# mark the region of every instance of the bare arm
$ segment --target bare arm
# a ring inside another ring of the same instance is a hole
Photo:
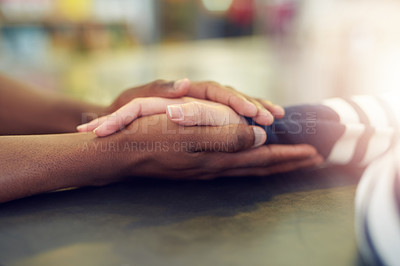
[[[63,97],[59,95],[42,92],[34,89],[28,85],[21,83],[1,75],[0,76],[0,135],[35,134],[60,133],[75,132],[76,126],[82,123],[82,113],[90,113],[99,114],[104,113],[104,107],[94,105]]]
[[[63,188],[96,185],[103,185],[139,176],[144,177],[186,179],[207,179],[225,176],[242,176],[267,175],[312,166],[322,161],[313,147],[307,145],[287,146],[272,145],[249,149],[256,144],[261,145],[265,140],[265,132],[258,127],[243,125],[229,125],[218,127],[181,127],[169,121],[165,114],[140,118],[132,123],[127,129],[106,138],[98,138],[92,133],[80,133],[25,136],[0,136],[0,203],[31,195]]]
[[[111,139],[94,139],[94,134],[57,134],[55,135],[11,136],[0,136],[0,202],[3,202],[43,192],[64,188],[86,186],[96,184],[96,178],[109,177],[113,176],[111,165],[119,166],[117,154],[99,152],[100,148],[96,150],[94,143],[106,145]]]
[[[98,138],[92,133],[77,133],[46,135],[12,136],[0,136],[0,202],[6,201],[48,191],[64,188],[94,185],[102,185],[118,181],[128,176],[174,177],[176,172],[186,169],[188,165],[201,169],[203,161],[189,155],[192,150],[182,149],[180,143],[188,141],[198,142],[206,136],[202,134],[187,134],[180,136],[176,134],[166,133],[165,123],[150,116],[137,121],[133,126],[136,130],[121,132],[107,138]],[[244,140],[229,141],[233,149],[247,149],[253,145],[255,136],[250,126],[237,132]],[[215,134],[208,134],[209,142],[225,142],[225,137],[215,130]],[[163,169],[164,165],[170,164],[169,159],[173,163],[180,162],[182,166],[177,166],[167,169]],[[153,150],[153,143],[163,145],[163,149]],[[168,121],[164,115],[164,122]],[[174,124],[172,127],[178,129]],[[171,146],[175,145],[176,149]]]
[[[106,138],[97,138],[91,133],[79,133],[46,135],[0,136],[0,203],[35,194],[63,188],[107,184],[129,177],[140,176],[201,179],[237,175],[245,176],[258,175],[266,175],[279,172],[283,172],[314,165],[321,161],[314,148],[307,146],[286,146],[260,147],[256,149],[248,149],[253,146],[258,146],[265,142],[265,132],[259,128],[245,125],[229,125],[221,127],[205,127],[183,128],[169,121],[165,115],[151,117],[146,117],[136,120],[125,130]],[[175,86],[176,83],[158,81],[139,87],[128,90],[115,100],[113,104],[107,108],[88,104],[55,95],[50,95],[33,90],[29,87],[0,75],[0,135],[44,134],[74,132],[77,125],[81,123],[83,113],[103,114],[113,112],[127,102],[136,97],[155,96],[176,98],[188,93],[189,87]],[[229,96],[236,108],[246,110],[253,105],[243,96],[229,90],[224,90],[224,95]],[[205,82],[194,86],[209,92],[220,91],[220,87]],[[254,110],[254,116],[260,112],[266,112],[262,108]],[[212,93],[206,97],[215,98]],[[169,123],[168,130],[164,127]],[[208,151],[219,151],[214,153]]]
[[[76,126],[89,121],[100,116],[112,113],[134,99],[140,97],[155,97],[178,98],[185,95],[197,98],[206,99],[228,105],[240,114],[253,118],[261,124],[267,125],[273,122],[272,112],[278,118],[283,116],[283,108],[266,101],[254,99],[230,88],[214,82],[191,82],[186,79],[173,82],[159,80],[126,90],[108,107],[104,107],[79,101],[60,95],[43,92],[36,90],[29,85],[8,78],[0,74],[0,135],[43,134],[76,132]]]

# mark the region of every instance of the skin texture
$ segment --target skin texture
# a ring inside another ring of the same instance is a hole
[[[273,146],[252,148],[256,141],[260,146],[265,140],[265,133],[262,129],[257,135],[254,127],[245,125],[230,125],[207,127],[183,127],[169,120],[165,114],[143,117],[136,120],[125,129],[105,138],[98,138],[94,133],[69,133],[75,132],[83,117],[105,115],[112,113],[137,97],[157,97],[178,98],[184,95],[201,96],[212,100],[216,95],[213,91],[222,89],[213,83],[188,83],[184,81],[182,86],[172,82],[158,81],[127,90],[122,94],[108,107],[97,106],[56,95],[42,93],[29,86],[0,75],[0,203],[15,199],[62,188],[103,185],[140,176],[163,178],[206,179],[224,176],[240,176],[265,175],[312,166],[320,163],[321,159],[313,147],[306,145],[288,146]],[[230,103],[243,113],[250,112],[257,116],[258,110],[251,101],[231,90],[222,88]],[[161,145],[162,149],[157,149],[155,145]]]
[[[82,119],[82,113],[87,113],[96,114],[105,113],[105,108],[71,99],[54,94],[43,92],[30,86],[1,75],[0,76],[0,135],[44,134],[74,132],[76,131],[76,125],[80,123]]]
[[[76,127],[81,124],[89,121],[100,116],[109,115],[133,100],[140,97],[152,97],[179,98],[186,95],[195,98],[199,97],[203,99],[229,104],[237,113],[251,117],[255,117],[269,112],[266,107],[262,106],[255,107],[255,100],[250,97],[245,96],[229,87],[225,87],[215,82],[191,82],[186,79],[174,82],[162,80],[158,80],[144,85],[128,89],[121,94],[111,105],[106,107],[87,103],[56,94],[45,92],[26,84],[17,81],[0,74],[0,122],[2,126],[0,128],[0,135],[41,134],[76,132]],[[273,112],[278,113],[277,117],[282,116],[283,108],[272,104],[266,106]]]
[[[236,112],[241,115],[251,117],[258,123],[264,125],[271,125],[274,117],[281,118],[284,116],[284,110],[281,106],[276,105],[269,101],[259,99],[255,99],[242,93],[237,91],[229,86],[224,86],[218,83],[212,81],[198,82],[192,82],[187,79],[183,79],[174,82],[162,80],[157,80],[148,84],[127,90],[118,97],[114,103],[110,106],[109,113],[112,113],[128,103],[133,99],[140,97],[151,97],[176,98],[186,96],[220,103],[229,106]]]
[[[157,96],[165,98],[179,98],[183,96],[219,103],[232,108],[232,110],[241,115],[251,117],[256,122],[262,125],[269,125],[273,123],[274,117],[280,119],[284,114],[283,108],[268,101],[255,99],[241,93],[228,86],[225,87],[215,82],[195,82],[191,83],[189,80],[185,79],[173,83],[159,80],[125,92],[115,102],[111,107],[108,114],[85,124],[80,125],[77,129],[81,132],[91,131],[95,130],[96,134],[101,137],[109,135],[117,131],[123,126],[127,125],[140,116],[163,113],[166,108],[159,108],[165,105],[158,100],[154,104],[141,97]],[[164,94],[159,92],[165,92],[165,87],[171,94]],[[143,91],[152,91],[150,95],[146,95]],[[150,89],[148,88],[163,88],[161,89]],[[182,102],[188,102],[184,98]],[[131,100],[126,99],[131,98]]]
[[[173,113],[174,107],[183,108],[178,112],[184,116],[180,119],[176,119],[169,115],[170,120],[181,125],[189,126],[202,125],[217,126],[231,124],[246,124],[244,117],[240,116],[228,106],[218,103],[189,97],[185,97],[173,99],[162,98],[158,97],[147,97],[145,98],[136,98],[116,111],[109,115],[98,118],[85,125],[77,127],[79,132],[88,132],[93,131],[97,136],[102,137],[108,136],[116,132],[123,127],[129,124],[139,117],[167,113]]]
[[[11,200],[61,188],[104,185],[123,180],[128,180],[139,176],[157,178],[190,179],[208,179],[226,176],[258,176],[293,170],[299,168],[312,166],[321,162],[321,158],[312,147],[306,145],[290,146],[265,146],[249,149],[253,145],[254,137],[251,127],[243,125],[229,125],[221,127],[182,127],[168,120],[165,114],[140,118],[124,130],[106,138],[99,138],[92,133],[81,133],[27,136],[8,136],[0,137],[0,163],[0,203]]]

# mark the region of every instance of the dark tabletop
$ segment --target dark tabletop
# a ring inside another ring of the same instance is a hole
[[[87,188],[49,193],[14,201],[0,205],[0,265],[193,265],[356,265],[358,261],[354,232],[354,195],[360,172],[334,168],[329,168],[303,172],[298,172],[261,178],[222,179],[210,181],[188,181],[140,180],[103,187]]]

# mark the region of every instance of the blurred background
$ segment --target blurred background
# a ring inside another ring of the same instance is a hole
[[[377,93],[400,89],[400,1],[377,0],[49,0],[0,0],[0,71],[27,82],[35,84],[39,89],[59,91],[78,98],[106,105],[124,89],[161,78],[171,80],[187,77],[193,80],[212,80],[231,86],[250,95],[270,99],[282,104],[291,104],[317,101],[323,98],[361,93]]]

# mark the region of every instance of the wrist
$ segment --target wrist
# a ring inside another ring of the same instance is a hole
[[[52,131],[55,133],[59,133],[76,132],[76,128],[77,126],[102,116],[107,113],[107,108],[104,106],[78,101],[70,99],[61,99],[58,101],[53,103],[52,109],[55,116],[52,120],[55,122],[50,123],[56,128]]]
[[[118,152],[112,144],[116,142],[107,138],[99,139],[92,133],[75,133],[71,134],[62,134],[31,136],[9,136],[0,138],[0,160],[9,161],[0,168],[0,202],[6,201],[31,195],[65,188],[103,185],[118,181],[122,179],[121,170],[126,165],[121,163],[123,162],[122,153]]]
[[[85,123],[110,113],[109,112],[108,107],[89,103],[82,102],[77,105],[76,109],[76,114],[75,116],[79,118],[78,125]]]
[[[126,148],[124,145],[124,137],[117,134],[104,138],[100,138],[90,132],[91,133],[77,133],[80,134],[88,134],[88,137],[79,146],[77,151],[81,153],[80,156],[88,158],[87,167],[84,167],[90,171],[84,175],[90,178],[86,180],[87,183],[81,185],[100,186],[105,185],[119,181],[120,181],[127,176],[127,169],[130,161],[132,164],[132,159],[128,156]]]

